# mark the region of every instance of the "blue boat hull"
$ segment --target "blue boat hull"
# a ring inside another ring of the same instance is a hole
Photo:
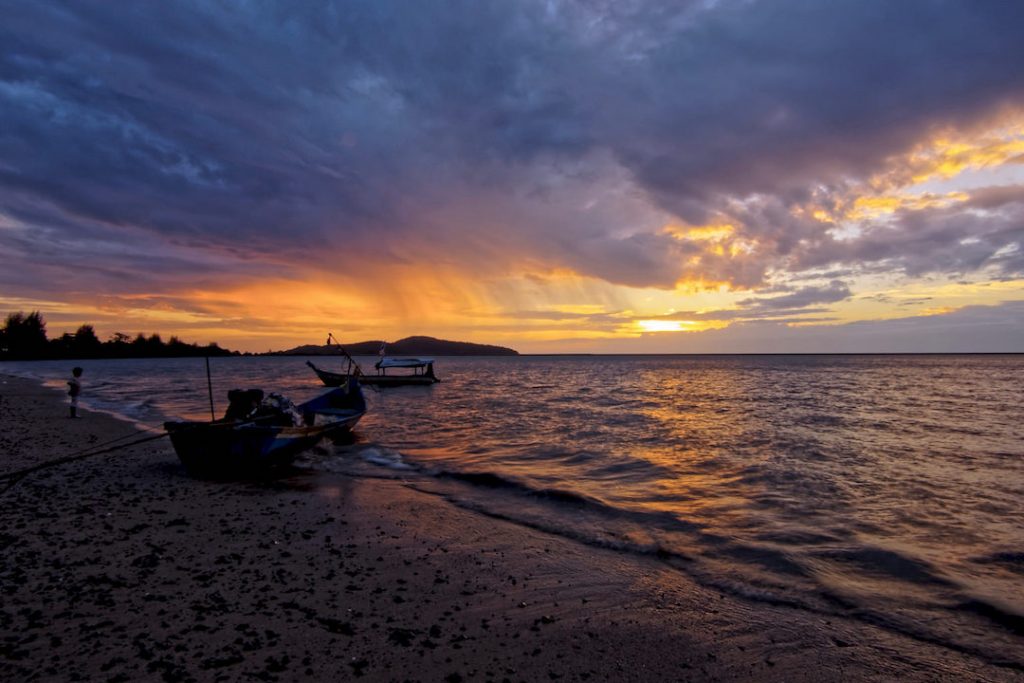
[[[178,457],[189,472],[197,474],[245,474],[265,472],[290,464],[299,453],[315,445],[324,437],[342,435],[351,431],[366,411],[365,400],[357,382],[350,382],[344,387],[335,389],[296,407],[303,416],[304,424],[297,426],[266,424],[258,420],[221,420],[210,422],[178,421],[164,424]]]

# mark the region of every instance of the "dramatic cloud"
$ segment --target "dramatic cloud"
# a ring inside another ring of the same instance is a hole
[[[359,311],[417,309],[426,290],[455,317],[467,310],[514,311],[540,306],[506,283],[530,276],[580,278],[627,290],[752,289],[736,305],[750,316],[836,303],[851,297],[858,275],[1024,278],[1024,173],[983,185],[941,191],[917,186],[978,169],[1021,168],[1024,157],[1024,6],[1019,3],[768,0],[533,1],[254,3],[68,1],[30,3],[0,0],[0,284],[9,300],[94,299],[96,294],[207,316],[261,322],[232,292],[276,281],[300,298],[303,282],[359,294]],[[332,298],[323,315],[346,308]]]
[[[955,353],[966,351],[1000,353],[1020,351],[1020,341],[1024,336],[1024,302],[1015,301],[991,306],[971,306],[946,314],[906,317],[884,320],[860,321],[843,324],[823,324],[792,326],[781,320],[742,322],[725,329],[681,334],[685,337],[656,343],[649,350],[701,353]]]
[[[840,281],[834,280],[826,286],[818,287],[812,286],[804,287],[785,295],[767,298],[747,299],[738,302],[739,305],[754,310],[768,310],[777,311],[804,308],[813,304],[832,303],[848,298],[851,294],[847,285]]]

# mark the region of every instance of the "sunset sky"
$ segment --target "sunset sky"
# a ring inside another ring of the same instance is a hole
[[[329,330],[343,341],[398,338],[413,334],[512,346],[522,352],[1024,351],[1024,2],[752,0],[367,2],[148,2],[0,0],[0,312],[42,310],[51,337],[91,322],[101,336],[144,331],[255,352],[323,341]]]

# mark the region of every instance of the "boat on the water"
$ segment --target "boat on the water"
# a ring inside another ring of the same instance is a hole
[[[434,375],[433,358],[385,358],[386,344],[382,344],[380,351],[380,359],[374,366],[376,374],[366,373],[344,347],[335,342],[339,350],[346,360],[347,364],[343,372],[336,373],[319,368],[310,361],[305,361],[326,387],[340,386],[353,379],[364,385],[379,386],[430,385],[441,381]],[[408,371],[389,375],[387,369],[400,368]],[[329,332],[326,345],[330,346],[334,335]]]
[[[230,405],[223,418],[211,421],[175,421],[163,423],[178,456],[189,472],[200,474],[236,474],[262,472],[290,464],[299,453],[313,446],[324,437],[341,435],[350,432],[366,411],[366,402],[357,380],[351,379],[309,401],[296,405],[274,393],[265,398],[261,390],[232,390],[229,394]]]
[[[308,360],[307,364],[326,386],[339,386],[350,378],[357,378],[360,384],[375,386],[430,385],[441,381],[434,374],[433,359],[409,358],[383,358],[375,364],[376,374],[365,373],[358,370],[347,373],[335,373],[321,369]],[[407,370],[399,373],[387,374],[387,370],[396,368]]]

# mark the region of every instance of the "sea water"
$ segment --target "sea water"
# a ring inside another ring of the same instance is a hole
[[[706,585],[748,601],[786,605],[823,615],[856,619],[1016,668],[1024,668],[1024,356],[696,356],[440,358],[435,365],[440,385],[365,390],[370,410],[358,426],[356,443],[323,445],[300,458],[299,467],[358,476],[399,477],[420,488],[442,493],[453,504],[614,551],[650,556]],[[155,427],[168,417],[209,418],[205,364],[199,359],[0,363],[0,372],[34,376],[61,388],[73,364],[85,367],[83,403]],[[215,411],[223,413],[227,389],[255,387],[282,392],[298,403],[324,390],[301,357],[211,358]],[[337,358],[313,359],[324,369],[339,369]]]

